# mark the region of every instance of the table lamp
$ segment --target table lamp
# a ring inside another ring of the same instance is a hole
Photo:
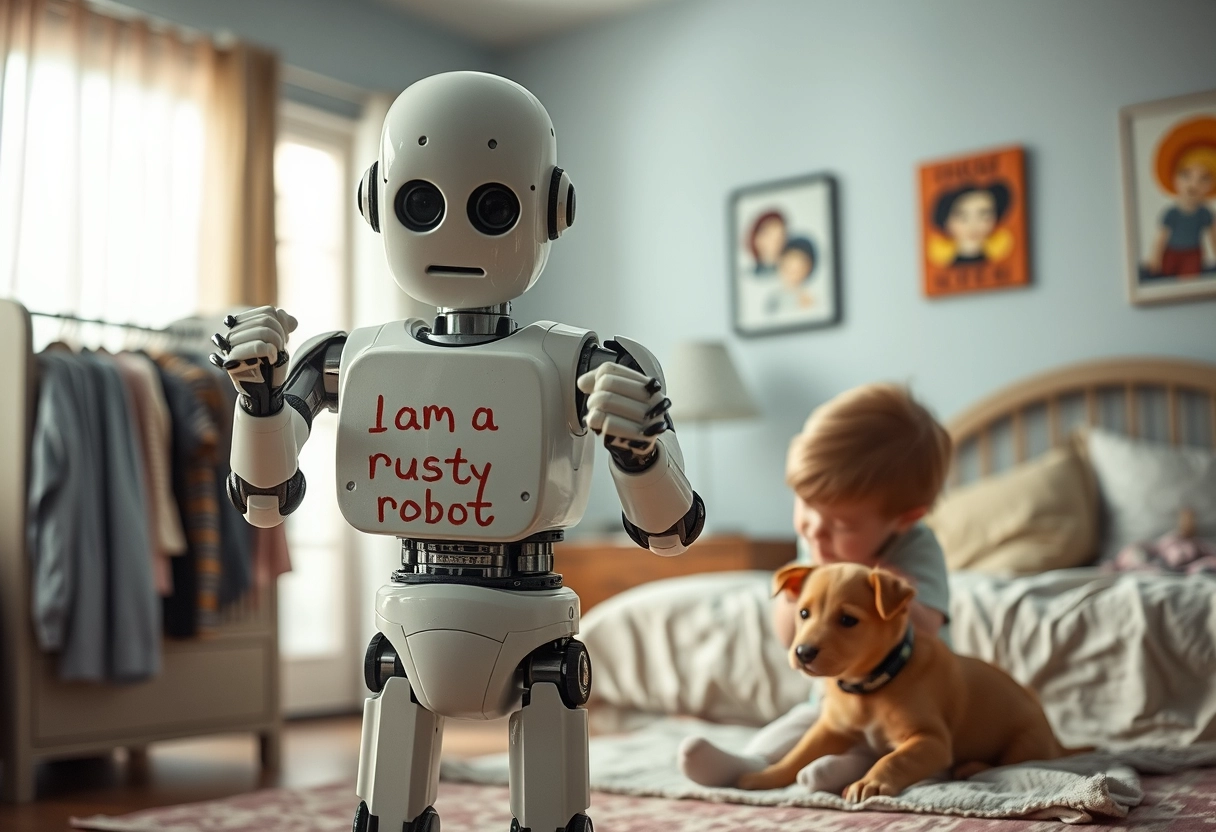
[[[697,424],[697,478],[693,483],[707,506],[707,527],[714,524],[715,510],[710,492],[712,481],[712,460],[709,433],[711,423],[732,420],[754,418],[760,415],[760,411],[742,379],[724,343],[715,341],[689,341],[678,345],[673,356],[664,366],[668,391],[673,404],[670,412],[678,430],[687,424]]]

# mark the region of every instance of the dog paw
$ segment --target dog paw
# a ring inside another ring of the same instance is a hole
[[[891,784],[874,778],[867,777],[855,782],[846,789],[843,796],[846,801],[852,803],[858,803],[875,796],[893,796],[898,794],[900,790]]]

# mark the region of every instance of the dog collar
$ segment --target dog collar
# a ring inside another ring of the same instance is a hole
[[[912,628],[910,624],[903,639],[866,678],[859,682],[854,683],[838,680],[838,685],[842,691],[852,694],[865,694],[873,692],[890,682],[907,664],[912,654],[914,637]]]

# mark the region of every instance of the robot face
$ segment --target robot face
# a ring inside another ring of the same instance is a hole
[[[413,298],[438,307],[467,308],[497,305],[518,297],[535,283],[547,260],[550,240],[573,221],[573,187],[556,165],[556,142],[550,117],[537,99],[523,87],[498,76],[473,72],[452,72],[426,78],[408,87],[391,106],[383,128],[379,161],[360,188],[360,208],[382,235],[389,267],[398,285]]]

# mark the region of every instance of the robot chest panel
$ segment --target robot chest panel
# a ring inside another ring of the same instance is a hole
[[[337,452],[337,489],[339,505],[348,522],[361,531],[424,539],[515,540],[533,533],[544,498],[545,472],[557,431],[563,431],[558,384],[552,365],[528,354],[434,348],[422,350],[396,345],[366,349],[343,372]]]

